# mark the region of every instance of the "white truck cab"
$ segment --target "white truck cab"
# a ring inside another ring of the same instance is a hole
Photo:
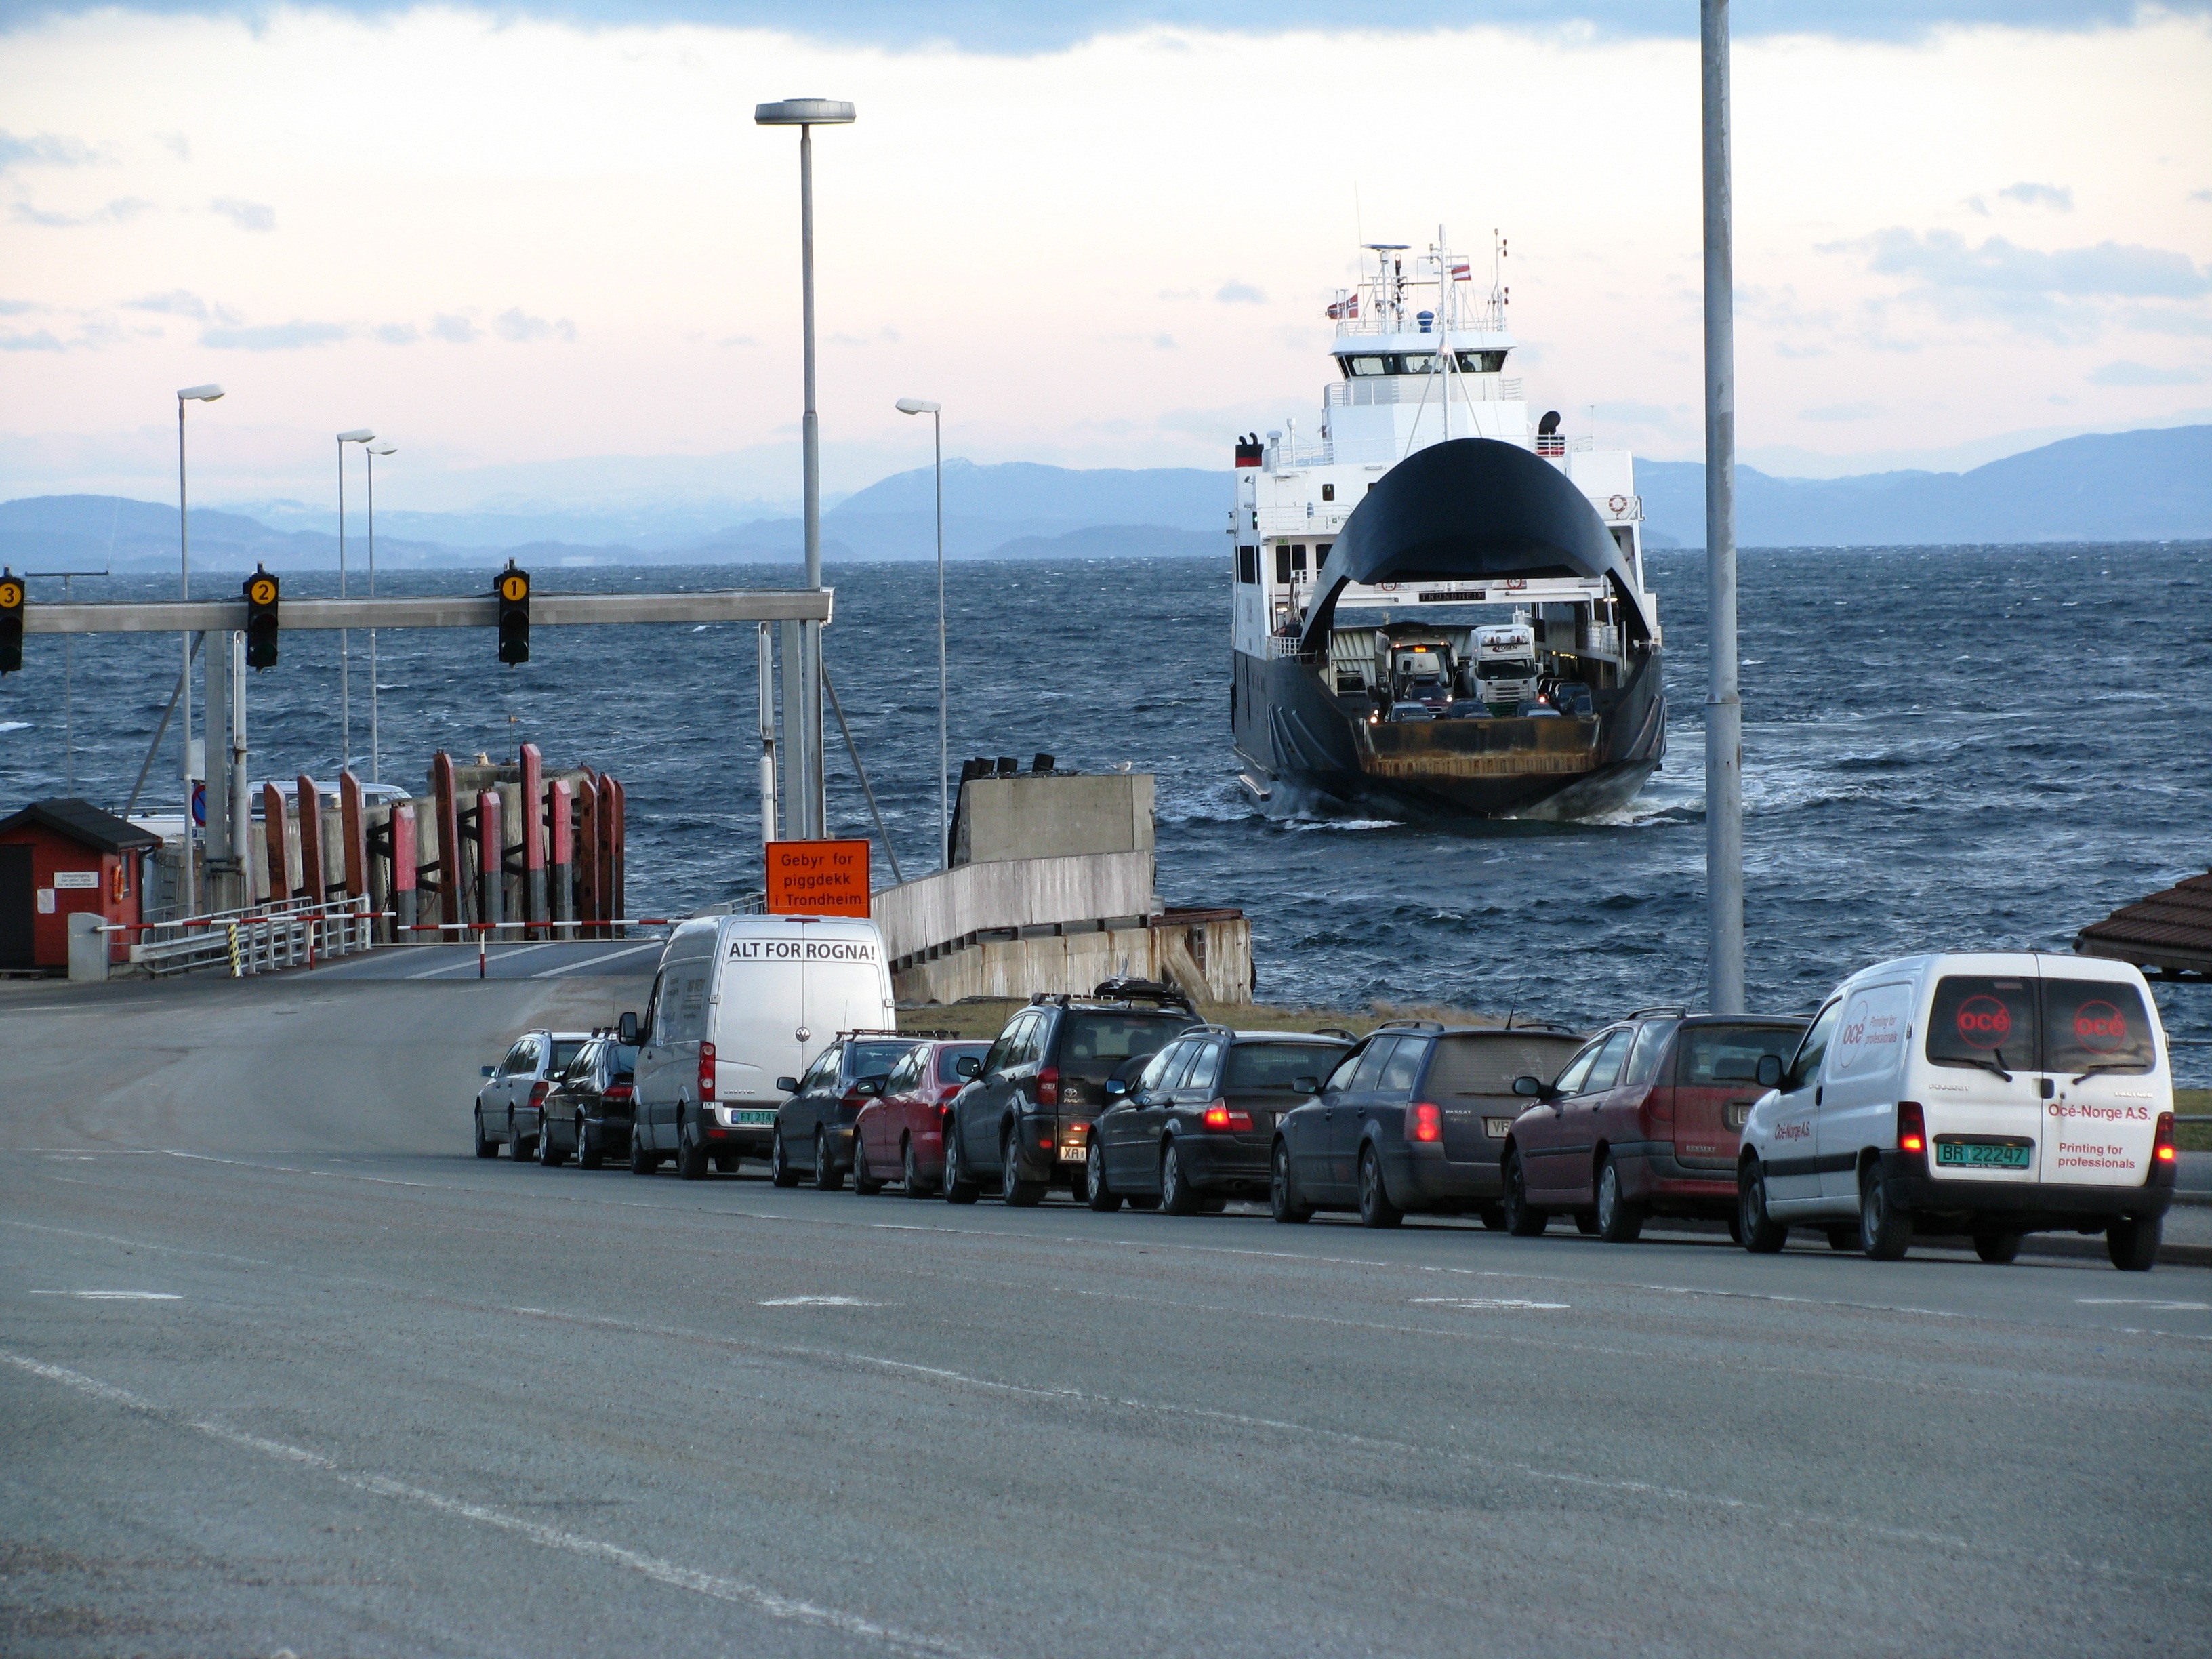
[[[623,1017],[623,1041],[638,1042],[632,1170],[647,1174],[672,1155],[685,1178],[702,1177],[708,1165],[732,1171],[744,1155],[767,1157],[785,1095],[776,1079],[799,1076],[843,1031],[894,1028],[896,1012],[883,940],[872,921],[758,915],[698,918],[677,927],[665,945],[644,1015]]]
[[[1740,1234],[1751,1250],[1780,1249],[1790,1224],[1818,1226],[1840,1244],[1856,1223],[1857,1243],[1877,1260],[1901,1257],[1915,1233],[1970,1235],[1983,1261],[2011,1261],[2027,1231],[2102,1232],[2115,1266],[2141,1272],[2153,1264],[2175,1179],[2172,1078],[2165,1035],[2146,981],[2131,963],[2030,953],[1944,953],[1889,961],[1852,975],[1824,1001],[1790,1063],[1763,1060],[1759,1081],[1771,1089],[1752,1107],[1743,1133],[1738,1173]]]
[[[1474,691],[1496,714],[1511,715],[1522,701],[1538,696],[1540,676],[1534,629],[1530,623],[1516,620],[1515,623],[1480,627],[1474,631]]]

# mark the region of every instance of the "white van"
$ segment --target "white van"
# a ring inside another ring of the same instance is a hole
[[[1759,1082],[1771,1090],[1753,1106],[1743,1131],[1738,1171],[1740,1234],[1751,1250],[1779,1250],[1792,1224],[1820,1227],[1838,1249],[1856,1244],[1878,1260],[1903,1256],[1915,1232],[1969,1235],[1984,1261],[2011,1261],[2026,1231],[2103,1232],[2114,1266],[2138,1272],[2152,1267],[2175,1181],[2172,1078],[2165,1035],[2145,980],[2131,963],[2027,953],[1952,953],[1899,959],[1859,972],[1826,999],[1787,1066],[1771,1056],[1760,1060]]]
[[[776,1079],[804,1074],[811,1060],[843,1030],[889,1029],[896,1025],[895,1004],[883,941],[872,921],[755,915],[700,918],[678,926],[665,945],[644,1016],[623,1016],[622,1041],[638,1042],[631,1168],[644,1175],[672,1156],[684,1178],[700,1178],[709,1166],[732,1171],[744,1154],[766,1158],[784,1094]]]

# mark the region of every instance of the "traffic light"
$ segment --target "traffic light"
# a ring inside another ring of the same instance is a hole
[[[259,671],[274,666],[278,660],[279,607],[279,579],[258,564],[256,573],[246,580],[243,590],[247,604],[246,651],[247,665]]]
[[[21,644],[24,629],[25,586],[22,580],[5,568],[0,568],[0,675],[21,670]]]
[[[499,646],[499,661],[510,665],[529,660],[529,575],[510,560],[497,580]]]

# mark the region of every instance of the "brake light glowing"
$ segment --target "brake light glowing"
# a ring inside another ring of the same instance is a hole
[[[1899,1152],[1924,1156],[1926,1141],[1923,1109],[1918,1103],[1899,1102],[1897,1107],[1897,1142]]]
[[[1056,1106],[1060,1103],[1060,1076],[1056,1067],[1047,1066],[1040,1070],[1036,1079],[1036,1103],[1041,1106]]]
[[[1407,1140],[1418,1143],[1439,1143],[1442,1139],[1442,1115],[1440,1108],[1435,1103],[1424,1102],[1413,1103],[1406,1109],[1405,1133]]]
[[[1224,1100],[1216,1099],[1205,1109],[1202,1121],[1205,1128],[1210,1131],[1231,1132],[1249,1132],[1254,1127],[1249,1112],[1230,1108]]]
[[[2177,1157],[2174,1136],[2174,1115],[2171,1111],[2160,1114],[2156,1123],[2153,1156],[2155,1164],[2171,1165],[2174,1164]]]
[[[629,1084],[616,1084],[601,1091],[603,1102],[608,1104],[627,1106],[634,1097],[633,1085]]]
[[[715,1050],[713,1042],[702,1041],[699,1047],[697,1084],[700,1100],[703,1102],[713,1101],[716,1097]]]

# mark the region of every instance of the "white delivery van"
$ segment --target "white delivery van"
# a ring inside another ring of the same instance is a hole
[[[854,919],[732,915],[685,921],[668,939],[643,1016],[623,1015],[621,1040],[638,1043],[631,1169],[647,1174],[672,1156],[685,1178],[699,1178],[709,1166],[734,1170],[741,1156],[767,1157],[784,1093],[775,1084],[780,1076],[799,1076],[841,1031],[888,1030],[895,1026],[895,1004],[883,941],[872,921]]]
[[[1738,1171],[1740,1233],[1749,1249],[1778,1250],[1793,1224],[1820,1227],[1838,1248],[1856,1243],[1878,1260],[1901,1257],[1917,1231],[1970,1237],[1983,1261],[2011,1261],[2026,1231],[2103,1232],[2114,1266],[2139,1272],[2153,1266],[2175,1177],[2172,1078],[2165,1035],[2146,981],[2131,963],[2028,953],[1953,953],[1891,961],[1854,975],[1825,1000],[1789,1064],[1762,1059],[1758,1080],[1771,1090],[1753,1106],[1743,1131]]]

